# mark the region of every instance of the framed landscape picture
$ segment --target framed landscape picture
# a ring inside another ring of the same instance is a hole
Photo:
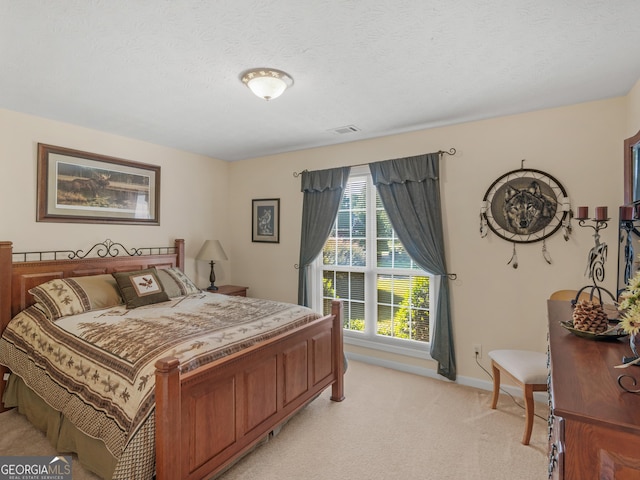
[[[279,243],[279,219],[280,199],[254,199],[252,202],[252,242],[258,242]]]
[[[37,221],[45,222],[98,223],[133,224],[142,225],[159,225],[160,201],[160,167],[107,156],[43,144],[38,144],[37,215]]]

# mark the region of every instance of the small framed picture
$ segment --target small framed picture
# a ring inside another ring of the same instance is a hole
[[[280,199],[254,199],[252,202],[252,241],[256,242],[279,243],[279,221]]]

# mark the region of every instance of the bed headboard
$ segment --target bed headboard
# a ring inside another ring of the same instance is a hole
[[[152,267],[161,268],[175,267],[184,270],[184,239],[176,239],[172,247],[149,247],[128,249],[119,243],[115,243],[110,240],[97,244],[85,251],[81,250],[70,251],[13,252],[12,242],[0,242],[0,335],[4,330],[7,324],[13,316],[34,302],[28,290],[38,285],[56,278],[74,277],[143,269]]]
[[[3,333],[11,318],[35,301],[28,290],[52,279],[92,275],[122,271],[132,271],[152,267],[161,268],[176,267],[184,271],[184,239],[176,239],[172,247],[148,247],[128,249],[119,243],[115,243],[110,240],[97,244],[87,250],[65,251],[13,252],[12,241],[0,241],[0,335]],[[0,364],[0,398],[1,400],[6,383],[5,375],[9,370]],[[6,410],[0,400],[0,413]]]

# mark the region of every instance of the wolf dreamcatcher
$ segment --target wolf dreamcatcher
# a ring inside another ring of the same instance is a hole
[[[553,177],[539,170],[527,169],[523,168],[509,172],[496,179],[489,188],[483,199],[480,215],[480,237],[486,237],[489,229],[505,240],[513,242],[513,254],[508,264],[514,268],[518,267],[516,244],[543,241],[542,254],[546,262],[552,264],[551,259],[546,247],[546,238],[562,228],[564,240],[568,240],[572,230],[571,223],[571,212],[568,198],[565,190]]]

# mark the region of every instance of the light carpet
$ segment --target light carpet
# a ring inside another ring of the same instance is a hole
[[[542,480],[547,478],[547,428],[545,419],[536,417],[530,446],[520,444],[524,426],[524,410],[505,395],[501,396],[497,410],[490,410],[490,392],[371,365],[351,360],[345,380],[345,401],[338,403],[330,401],[330,391],[326,391],[287,423],[280,433],[241,460],[218,479],[223,480],[325,480],[329,478],[340,478],[352,480],[458,480],[462,479],[495,480]],[[54,451],[42,434],[28,424],[24,418],[13,410],[0,414],[0,455],[55,455]],[[74,458],[73,479],[92,480],[96,477],[83,469]],[[536,403],[536,413],[542,417],[547,415],[546,404]]]

